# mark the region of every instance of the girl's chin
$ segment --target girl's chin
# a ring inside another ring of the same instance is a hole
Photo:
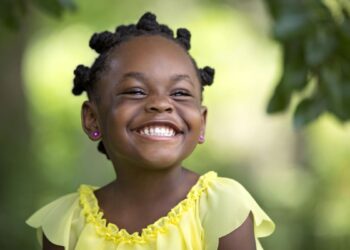
[[[172,160],[168,158],[164,157],[165,158],[162,157],[155,159],[144,159],[142,166],[143,169],[156,170],[161,170],[170,169],[179,166],[181,166],[181,160],[180,162],[176,160]]]

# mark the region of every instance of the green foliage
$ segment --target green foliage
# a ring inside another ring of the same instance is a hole
[[[25,0],[0,0],[0,23],[9,29],[16,30],[21,26],[22,19],[27,15],[31,5],[35,6],[50,15],[56,17],[60,17],[65,10],[75,10],[76,8],[75,3],[74,5],[74,0],[29,0],[31,1]]]
[[[73,0],[32,0],[34,4],[45,12],[55,17],[60,17],[66,9],[69,10],[74,10],[75,8],[75,6]]]
[[[350,119],[350,79],[350,10],[345,4],[338,1],[341,17],[335,16],[327,5],[320,0],[301,1],[289,0],[265,0],[275,21],[274,28],[274,37],[282,44],[283,60],[283,73],[268,104],[267,113],[273,113],[285,111],[290,105],[292,97],[295,93],[306,92],[312,80],[316,83],[312,93],[302,98],[295,109],[294,118],[294,124],[297,128],[305,125],[312,121],[325,112],[330,112],[340,120],[344,122]]]
[[[19,22],[22,16],[24,16],[27,11],[27,6],[24,0],[12,0],[14,1],[8,0],[2,0],[0,3],[0,21],[4,26],[9,28],[12,29],[18,29],[19,27]]]

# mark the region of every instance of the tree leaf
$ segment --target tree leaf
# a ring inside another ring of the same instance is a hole
[[[66,9],[67,10],[76,11],[77,9],[77,7],[74,1],[75,0],[59,0],[60,5],[61,3],[62,8]]]
[[[59,0],[33,0],[33,4],[34,4],[39,8],[50,15],[51,15],[57,18],[60,17],[63,13],[63,11],[64,9]]]
[[[307,84],[307,78],[308,68],[306,64],[305,66],[303,43],[295,39],[288,42],[284,47],[284,79],[285,89],[289,91],[302,90]]]
[[[284,85],[283,80],[283,76],[282,78],[278,84],[277,85],[272,96],[269,101],[268,105],[267,106],[267,113],[271,114],[274,113],[280,112],[285,110],[288,108],[291,98],[291,96],[292,92],[288,91],[286,91]]]
[[[315,67],[320,65],[326,61],[330,57],[337,47],[337,40],[335,35],[335,31],[330,28],[325,29],[324,27],[320,27],[315,33],[308,37],[306,41],[305,48],[306,61],[309,66]]]
[[[308,98],[305,99],[300,102],[297,107],[294,114],[294,127],[298,129],[304,126],[313,121],[317,118],[326,110],[326,106],[324,101],[321,97],[315,96],[314,97]]]
[[[334,66],[333,67],[327,66],[326,66],[321,69],[319,83],[321,88],[324,95],[327,99],[328,107],[334,113],[338,115],[336,116],[342,117],[344,116],[343,103],[342,98],[343,100],[341,77],[341,71]]]
[[[305,65],[293,63],[292,61],[288,63],[287,62],[283,77],[283,83],[285,86],[285,91],[291,91],[289,92],[295,91],[299,91],[303,89],[307,84],[307,67],[305,67]]]
[[[283,74],[278,84],[275,89],[274,93],[269,102],[267,108],[267,113],[274,113],[283,111],[287,109],[289,105],[291,97],[294,91],[299,91],[303,89],[307,84],[307,78],[308,70],[303,61],[303,52],[301,44],[299,42],[289,41],[289,43],[284,45],[284,60],[284,67]]]
[[[349,61],[350,61],[350,45],[349,47],[350,41],[350,19],[349,15],[345,15],[344,13],[344,19],[339,28],[338,31],[339,47],[339,53],[345,58]],[[346,13],[344,9],[343,12],[345,12]]]
[[[282,40],[282,41],[298,37],[306,33],[310,26],[310,20],[308,15],[307,12],[303,11],[295,11],[293,12],[286,12],[277,19],[274,29],[274,35],[278,40]]]

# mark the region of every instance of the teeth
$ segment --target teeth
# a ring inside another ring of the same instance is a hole
[[[172,128],[163,126],[153,126],[149,127],[145,127],[138,131],[142,135],[153,136],[157,136],[170,137],[175,136],[176,133],[175,132]]]

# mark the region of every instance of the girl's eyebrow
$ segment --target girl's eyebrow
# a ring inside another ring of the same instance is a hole
[[[143,73],[139,72],[127,72],[129,73],[125,73],[121,79],[120,82],[122,82],[128,78],[132,78],[137,80],[143,83],[147,82],[147,78],[146,77]]]
[[[175,75],[171,77],[171,81],[176,83],[177,82],[181,81],[182,80],[183,80],[191,84],[192,85],[194,85],[191,79],[188,75],[184,74],[177,74],[179,75]]]
[[[139,72],[135,72],[131,71],[133,72],[128,72],[124,74],[120,81],[121,82],[122,82],[128,78],[132,78],[143,83],[144,83],[148,82],[147,78],[143,73]],[[171,82],[176,83],[183,80],[191,84],[192,85],[194,85],[190,77],[186,74],[176,74],[171,77]]]

